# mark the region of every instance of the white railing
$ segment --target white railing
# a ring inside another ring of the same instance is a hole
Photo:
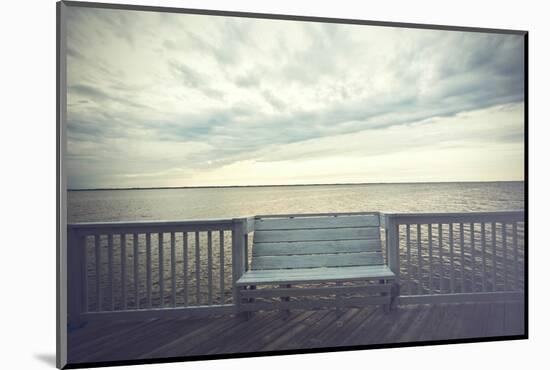
[[[249,254],[248,241],[254,227],[254,216],[244,218],[177,221],[82,223],[68,225],[68,258],[69,318],[71,325],[78,325],[83,320],[99,318],[136,318],[237,313],[234,282],[248,269]],[[476,301],[523,300],[525,251],[524,242],[524,211],[506,212],[462,213],[422,213],[418,214],[380,213],[381,228],[385,230],[386,249],[385,253],[388,265],[397,276],[396,304]]]
[[[524,242],[525,225],[523,211],[503,212],[437,213],[401,214],[384,214],[386,234],[388,263],[398,277],[400,304],[415,303],[515,300],[523,300],[525,247]]]
[[[246,260],[241,252],[248,248],[248,218],[185,221],[82,223],[68,225],[69,285],[69,315],[71,323],[76,325],[82,320],[97,318],[150,316],[152,311],[158,316],[231,313],[234,309],[232,292],[234,277],[239,276],[246,267]]]

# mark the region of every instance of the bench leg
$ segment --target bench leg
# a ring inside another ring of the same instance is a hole
[[[400,285],[398,281],[393,281],[392,284],[391,294],[391,298],[390,309],[392,310],[397,308],[398,306],[398,300],[400,293]]]
[[[249,311],[245,311],[243,312],[238,312],[238,316],[241,318],[245,319],[247,321],[253,316],[253,312]],[[244,298],[239,294],[238,297],[238,304],[240,307],[243,303],[245,304],[250,302],[253,301],[253,298]],[[242,290],[252,289],[252,286],[248,287],[249,286],[245,286],[238,288],[240,293],[241,289]]]
[[[285,319],[289,317],[290,315],[290,310],[288,309],[284,309],[283,311],[282,309],[283,316]],[[288,302],[290,301],[290,297],[280,297],[281,301]],[[289,288],[292,286],[289,284],[284,284],[286,285],[281,285],[278,287],[283,288]]]
[[[336,307],[336,312],[339,317],[342,313],[341,304],[342,297],[338,294],[336,294],[336,298],[335,296],[337,306]],[[341,286],[343,285],[342,282],[338,282],[337,281],[336,286]]]
[[[383,309],[385,314],[389,313],[391,309],[391,302],[392,296],[390,292],[390,304],[385,304],[383,305]],[[383,279],[378,281],[380,282],[378,283],[382,284],[386,284],[387,282],[387,281]],[[385,292],[381,293],[381,296],[385,296],[389,295]]]
[[[252,311],[247,311],[246,314],[246,319],[247,321],[251,319],[254,315],[254,312]],[[249,290],[255,290],[256,288],[256,286],[254,285],[250,286],[249,285]],[[253,298],[251,298],[247,301],[250,303],[256,302],[255,301],[255,299]]]

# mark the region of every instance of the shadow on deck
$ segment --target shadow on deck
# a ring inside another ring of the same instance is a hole
[[[414,305],[402,306],[386,315],[380,307],[355,308],[344,310],[294,311],[287,317],[276,311],[257,313],[249,322],[234,316],[213,317],[189,320],[177,319],[152,319],[144,321],[131,321],[111,323],[92,323],[69,334],[69,363],[74,363],[142,359],[265,351],[308,349],[330,347],[455,339],[477,338],[524,334],[524,311],[522,303],[480,303],[472,304],[455,304]]]

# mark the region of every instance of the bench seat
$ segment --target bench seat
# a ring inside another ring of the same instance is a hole
[[[387,265],[375,265],[373,266],[326,267],[316,268],[291,269],[253,270],[246,271],[243,275],[237,282],[237,286],[272,284],[291,284],[312,283],[335,282],[372,280],[377,279],[392,280],[396,277]]]
[[[380,304],[389,309],[392,299],[392,291],[396,283],[396,276],[386,263],[382,250],[380,216],[377,212],[356,214],[256,216],[254,220],[252,254],[250,269],[246,268],[235,277],[237,310],[241,312],[252,312],[258,310],[326,307],[330,306],[337,307],[371,304]],[[308,284],[321,285],[316,287],[303,287]],[[295,297],[301,297],[297,302]]]

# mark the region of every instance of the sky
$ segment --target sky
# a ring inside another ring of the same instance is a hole
[[[102,188],[289,184],[524,180],[524,83],[523,36],[511,35],[230,17],[68,7],[67,22],[67,166],[69,189]]]

